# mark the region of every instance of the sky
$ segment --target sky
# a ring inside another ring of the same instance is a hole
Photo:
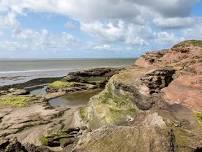
[[[189,39],[202,39],[202,0],[138,0],[0,0],[0,58],[134,58],[148,51],[154,50],[158,50],[171,47],[178,42]]]

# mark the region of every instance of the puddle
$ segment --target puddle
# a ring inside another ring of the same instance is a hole
[[[90,98],[95,95],[99,93],[100,92],[102,91],[100,90],[92,90],[90,91],[86,91],[75,93],[68,94],[64,96],[49,100],[49,104],[53,107],[59,107],[63,106],[68,107],[79,107],[87,104]]]
[[[41,88],[35,89],[31,91],[30,92],[31,95],[43,95],[47,93],[46,91],[47,87],[47,86]]]

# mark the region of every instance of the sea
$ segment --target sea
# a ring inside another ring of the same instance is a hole
[[[136,59],[43,59],[45,60],[39,59],[12,59],[10,60],[6,59],[1,59],[0,62],[0,86],[8,85],[12,84],[21,83],[37,78],[56,77],[61,77],[66,75],[70,72],[89,69],[93,68],[104,67],[126,67],[133,64],[135,60]]]

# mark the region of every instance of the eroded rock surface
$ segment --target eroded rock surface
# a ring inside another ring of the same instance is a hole
[[[172,152],[191,152],[200,151],[202,146],[202,96],[202,74],[201,70],[202,66],[202,41],[185,41],[169,49],[158,52],[147,53],[138,59],[133,66],[122,71],[112,77],[106,86],[104,91],[92,98],[87,106],[80,109],[80,116],[85,124],[87,124],[93,131],[82,136],[74,150],[75,152],[85,151],[89,152],[110,151],[115,151],[126,152],[135,151],[139,152],[144,151],[148,152],[152,151],[157,152],[163,151]],[[112,125],[112,127],[101,127]]]

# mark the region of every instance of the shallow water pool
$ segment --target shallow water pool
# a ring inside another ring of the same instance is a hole
[[[100,90],[93,90],[89,91],[85,91],[74,93],[68,94],[61,97],[56,98],[49,100],[49,104],[53,107],[64,107],[62,106],[69,107],[79,107],[85,105],[87,105],[89,101],[90,98],[95,95],[99,93],[100,92],[102,91]]]

